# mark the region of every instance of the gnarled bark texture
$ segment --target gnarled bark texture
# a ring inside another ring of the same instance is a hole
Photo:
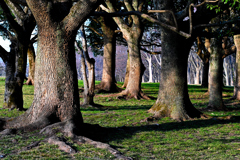
[[[34,99],[32,105],[26,112],[26,113],[12,120],[7,120],[3,127],[4,128],[19,128],[23,127],[29,130],[44,127],[55,122],[64,122],[64,131],[70,131],[72,132],[83,123],[82,114],[81,116],[78,89],[74,43],[78,28],[83,24],[87,17],[98,5],[97,0],[79,1],[72,6],[72,1],[70,0],[47,1],[31,0],[27,0],[28,5],[33,13],[38,26],[38,44],[37,55],[35,65],[35,78]]]

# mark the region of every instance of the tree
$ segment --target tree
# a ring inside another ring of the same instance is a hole
[[[89,106],[93,107],[95,106],[99,106],[101,105],[96,105],[93,100],[95,93],[94,95],[95,85],[95,61],[94,59],[89,57],[87,44],[86,37],[85,33],[84,26],[82,26],[80,27],[82,46],[82,50],[80,46],[76,41],[75,44],[77,48],[80,53],[81,57],[81,63],[82,67],[81,68],[83,76],[84,88],[84,101],[82,105],[83,106]],[[88,77],[87,79],[86,65],[87,63],[88,71]],[[86,60],[86,64],[85,62]]]
[[[143,31],[143,27],[142,22],[139,16],[135,15],[132,15],[126,19],[124,19],[120,17],[115,17],[113,18],[115,22],[116,22],[122,33],[124,38],[127,42],[128,46],[130,62],[130,66],[129,79],[125,90],[121,92],[121,97],[132,98],[140,99],[141,98],[149,99],[141,90],[141,78],[145,69],[145,68],[142,63],[141,59],[140,50],[140,42],[142,37]],[[135,0],[131,1],[125,0],[124,5],[127,11],[142,11],[144,3],[139,1],[140,0]],[[101,7],[106,11],[109,12],[116,12],[115,6],[114,5],[116,4],[112,4],[110,0],[105,1],[105,2],[108,8]]]
[[[187,86],[187,64],[189,51],[192,45],[194,40],[194,36],[187,39],[172,31],[163,27],[161,29],[161,36],[162,48],[161,52],[162,60],[161,77],[160,81],[159,92],[157,100],[151,108],[149,112],[154,114],[155,117],[170,117],[177,120],[184,120],[194,118],[199,118],[204,115],[194,107],[191,102],[189,98]],[[215,14],[211,11],[207,9],[205,4],[198,7],[196,12],[189,18],[193,20],[193,25],[208,23]],[[188,12],[183,12],[189,9],[190,3],[184,3],[185,9],[179,11],[176,15],[179,15],[176,17],[178,24],[178,30],[186,32],[186,29],[189,29],[189,23],[183,20],[188,14]],[[174,1],[166,0],[155,1],[156,7],[154,8],[161,10],[174,10]],[[176,25],[172,19],[172,15],[167,13],[158,14],[158,19],[166,24]],[[195,34],[198,31],[194,30]]]
[[[239,78],[240,74],[240,64],[239,66],[240,58],[240,38],[239,34],[235,35],[234,36],[234,42],[236,46],[236,51],[237,49],[236,54],[236,79],[234,87],[234,94],[233,98],[238,99],[236,100],[240,100],[240,76]]]
[[[25,130],[29,130],[38,128],[42,128],[53,123],[62,122],[57,124],[64,133],[68,136],[72,136],[74,131],[78,129],[82,125],[83,121],[80,108],[78,88],[74,44],[77,32],[81,24],[83,24],[92,11],[99,5],[99,1],[95,0],[91,0],[79,1],[73,4],[71,0],[59,0],[55,1],[45,0],[27,0],[27,3],[33,14],[37,23],[38,29],[38,47],[35,68],[34,99],[30,108],[22,115],[12,120],[2,120],[1,127],[0,128],[16,128]]]
[[[26,85],[34,85],[34,81],[35,65],[35,56],[36,58],[35,51],[33,45],[32,39],[30,43],[29,42],[29,47],[27,52],[29,61],[29,72],[28,79],[26,83]]]
[[[26,6],[23,11],[21,6],[15,3],[10,0],[6,0],[4,1],[0,1],[0,5],[10,26],[13,31],[12,35],[10,31],[5,31],[8,36],[9,36],[11,43],[11,49],[9,53],[2,48],[1,56],[6,65],[6,75],[5,86],[4,103],[3,107],[6,108],[12,109],[16,108],[23,111],[23,103],[22,88],[25,76],[26,70],[27,52],[31,34],[36,24],[33,16],[30,10]],[[7,29],[1,28],[5,30]]]
[[[209,88],[209,102],[208,107],[209,109],[220,110],[225,110],[226,108],[223,102],[222,95],[223,74],[222,72],[223,70],[222,48],[222,46],[218,39],[216,38],[212,38],[211,40],[211,44],[210,63],[210,69]]]
[[[103,68],[102,79],[99,85],[96,86],[97,89],[102,90],[108,92],[119,92],[120,90],[121,89],[116,86],[115,74],[116,48],[116,35],[115,31],[117,27],[115,22],[114,22],[112,18],[106,17],[100,17],[99,20],[103,34],[103,45],[104,49],[103,54]]]

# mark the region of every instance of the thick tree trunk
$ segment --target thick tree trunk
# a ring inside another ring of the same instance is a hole
[[[125,76],[124,83],[122,87],[122,88],[126,88],[129,80],[130,67],[130,63],[129,50],[128,53],[128,57],[127,61],[126,70]]]
[[[217,38],[212,38],[211,41],[211,46],[210,63],[210,67],[209,86],[209,101],[208,108],[218,110],[224,110],[226,109],[223,103],[222,97],[222,93],[223,75],[223,67],[222,50],[221,43],[220,43],[215,39]]]
[[[169,30],[162,28],[161,31],[161,35],[162,49],[161,53],[162,59],[161,74],[159,90],[157,101],[155,103],[150,109],[149,112],[154,114],[155,117],[170,117],[177,120],[185,120],[195,118],[200,118],[203,114],[194,107],[189,99],[187,81],[187,69],[189,52],[193,42],[193,38],[187,39]],[[174,2],[167,0],[159,0],[156,7],[161,10],[164,9],[170,9],[174,8]],[[159,17],[160,20],[165,23],[169,23],[170,14],[160,14]]]
[[[116,43],[115,30],[116,26],[115,22],[111,19],[102,17],[101,26],[103,33],[104,45],[103,64],[103,68],[102,79],[99,85],[96,86],[96,89],[102,90],[107,92],[111,92],[111,93],[120,91],[120,89],[116,86],[115,73],[115,69]]]
[[[49,27],[47,32],[43,27],[39,27],[38,38],[38,52],[36,60],[36,64],[34,96],[33,104],[24,115],[18,117],[19,123],[15,123],[8,122],[6,127],[12,127],[25,126],[29,124],[37,122],[42,121],[42,118],[46,118],[50,120],[43,122],[47,123],[50,121],[65,121],[70,119],[73,120],[79,124],[83,122],[80,110],[79,96],[78,92],[77,75],[75,61],[75,51],[74,44],[75,36],[71,37],[67,36],[65,32],[61,30],[57,30],[53,24],[53,27]],[[41,125],[45,125],[44,123]]]
[[[72,1],[48,1],[48,3],[42,3],[42,1],[34,0],[27,0],[28,5],[31,10],[32,11],[38,25],[38,51],[35,64],[34,98],[31,107],[22,115],[14,119],[6,120],[3,123],[0,119],[0,128],[17,128],[29,130],[46,127],[46,126],[56,122],[62,122],[57,124],[66,136],[73,136],[77,129],[82,125],[83,121],[80,109],[76,64],[74,41],[78,30],[81,24],[83,24],[89,14],[96,9],[99,4],[97,0],[92,0],[76,2],[72,7]]]
[[[207,62],[204,62],[202,76],[202,87],[208,87],[208,81],[209,77],[208,79],[209,71],[209,62],[207,59]]]
[[[234,94],[233,98],[237,98],[235,99],[240,100],[240,35],[235,35],[234,38],[234,42],[236,46],[237,50],[236,55],[236,78],[234,88]]]
[[[26,44],[22,44],[21,42],[17,41],[12,42],[10,54],[8,55],[8,59],[6,63],[6,73],[5,88],[4,101],[3,108],[14,109],[23,110],[23,97],[22,88],[25,76],[26,68],[26,64],[27,58],[26,54],[27,50],[27,45],[28,41],[26,38]]]
[[[161,51],[162,59],[162,63],[160,83],[159,91],[157,100],[151,108],[149,112],[154,114],[155,117],[170,117],[177,120],[184,120],[194,118],[201,118],[202,113],[197,110],[192,104],[189,98],[187,84],[187,72],[188,56],[190,48],[192,44],[192,40],[188,40],[170,31],[163,29],[161,34],[162,42],[162,53]]]
[[[144,72],[145,68],[143,64],[142,64],[140,52],[140,36],[135,32],[137,34],[131,34],[127,40],[129,52],[130,66],[129,79],[125,90],[121,92],[122,95],[127,97],[128,98],[142,99],[140,98],[150,99],[146,96],[145,96],[141,90],[141,84],[142,76]]]
[[[28,79],[26,83],[26,85],[34,85],[34,80],[35,64],[35,52],[33,46],[32,42],[31,44],[30,42],[29,47],[27,53],[28,54],[29,64],[29,72]]]

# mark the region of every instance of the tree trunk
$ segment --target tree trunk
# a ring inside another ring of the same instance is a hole
[[[48,1],[48,3],[42,3],[42,1],[34,0],[27,0],[28,5],[33,13],[38,25],[38,51],[35,64],[35,73],[34,96],[33,102],[30,108],[22,115],[12,120],[8,120],[4,124],[3,128],[23,128],[28,130],[41,128],[56,122],[62,122],[65,124],[62,128],[63,132],[68,134],[67,136],[71,135],[82,125],[83,121],[80,109],[76,64],[74,41],[78,30],[81,24],[83,24],[89,14],[96,9],[99,1],[93,0],[77,2],[72,6],[72,2],[67,3],[62,1]]]
[[[103,32],[104,46],[103,62],[103,66],[102,79],[99,85],[96,86],[96,89],[102,90],[107,92],[111,92],[111,93],[120,91],[116,84],[115,75],[116,48],[115,26],[116,26],[115,22],[111,19],[103,17],[101,17],[101,27]]]
[[[32,43],[30,43],[29,46],[27,53],[28,54],[29,64],[29,74],[28,79],[26,83],[26,85],[34,85],[34,80],[35,64],[35,53],[34,48]]]
[[[124,83],[122,87],[122,88],[126,88],[129,80],[130,66],[130,61],[129,50],[128,53],[128,57],[127,61],[126,70],[125,76]]]
[[[141,90],[141,82],[143,73],[145,69],[145,68],[142,63],[140,53],[140,37],[142,36],[137,35],[137,33],[135,32],[136,34],[131,34],[127,40],[129,51],[130,66],[129,79],[126,88],[123,92],[122,90],[122,95],[127,97],[128,98],[132,98],[139,99],[143,98],[148,99],[147,96],[145,96]]]
[[[209,77],[208,79],[209,71],[209,61],[208,59],[205,63],[204,61],[202,76],[202,87],[208,87],[208,81]]]
[[[221,43],[218,42],[216,38],[212,38],[211,41],[211,46],[210,63],[210,67],[209,86],[209,102],[208,107],[209,109],[220,110],[224,110],[226,109],[223,103],[222,97],[222,93],[223,75],[223,67],[222,50]]]
[[[152,67],[152,57],[150,54],[149,58],[149,62],[148,60],[149,64],[149,68],[148,66],[149,70],[149,81],[148,82],[152,83],[153,82],[153,78]]]
[[[161,57],[162,55],[162,63],[160,83],[159,91],[157,100],[148,112],[153,113],[155,117],[170,117],[177,120],[184,120],[192,118],[200,118],[201,114],[192,104],[189,98],[188,92],[187,81],[187,68],[189,51],[192,44],[192,40],[188,40],[170,31],[163,29],[161,34],[162,48]]]
[[[235,35],[234,38],[234,42],[236,46],[237,50],[236,55],[236,78],[234,88],[234,98],[237,98],[235,99],[240,100],[240,75],[239,77],[240,73],[240,63],[239,65],[240,61],[240,35]]]
[[[14,109],[23,110],[23,97],[22,88],[25,76],[26,68],[26,64],[27,58],[26,54],[27,50],[27,44],[23,44],[17,40],[12,42],[11,46],[11,50],[8,56],[8,59],[6,63],[6,73],[5,88],[4,101],[3,108]],[[25,43],[28,43],[28,40],[26,39]]]
[[[87,43],[85,33],[84,27],[83,24],[80,28],[81,32],[82,44],[83,48],[82,52],[84,56],[84,60],[86,60],[86,62],[88,69],[88,80],[89,81],[85,81],[84,86],[84,104],[82,105],[94,105],[94,100],[95,80],[95,61],[94,59],[89,57]],[[79,45],[78,48],[80,49]],[[87,78],[85,79],[87,80]]]
[[[200,68],[196,68],[196,73],[195,80],[195,84],[200,84],[200,69],[202,68],[198,67]]]

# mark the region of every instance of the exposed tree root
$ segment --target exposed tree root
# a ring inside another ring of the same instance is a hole
[[[27,85],[34,85],[34,82],[32,78],[28,78],[26,82],[26,83],[23,84]]]
[[[132,92],[128,90],[126,90],[122,91],[120,94],[119,92],[119,96],[116,97],[119,99],[129,99],[134,98],[138,100],[141,99],[150,100],[151,98],[143,93],[142,91],[136,92]]]
[[[64,122],[59,122],[52,124],[48,125],[44,128],[40,130],[39,134],[43,134],[48,137],[43,141],[52,144],[57,145],[59,148],[61,150],[72,155],[73,154],[77,152],[70,144],[66,143],[67,140],[65,138],[56,136],[57,133],[62,133],[63,136],[71,139],[76,143],[79,145],[84,144],[88,144],[92,145],[97,148],[105,149],[107,150],[117,158],[115,159],[121,159],[128,160],[133,159],[125,156],[117,150],[113,148],[108,144],[92,140],[88,138],[83,136],[78,135],[82,132],[87,132],[86,129],[88,129],[90,125],[85,125],[81,124],[80,126],[76,124],[71,120],[69,120]],[[20,131],[22,132],[34,129],[39,123],[39,120],[37,123],[31,124],[26,127],[23,127],[15,129],[6,129],[1,132],[0,131],[0,135],[4,135],[15,134],[19,132]],[[28,146],[24,148],[24,150],[28,150],[33,148],[37,146],[41,141],[37,141]],[[32,129],[27,129],[25,128],[29,127]],[[81,131],[80,129],[84,130],[85,131]],[[0,122],[4,122],[2,121],[0,120]]]
[[[95,90],[96,92],[94,93],[117,93],[122,91],[124,89],[122,89],[116,86],[118,85],[114,84],[113,86],[106,85],[108,84],[104,83],[101,82],[100,84],[95,86]]]
[[[70,154],[75,153],[76,153],[76,150],[69,145],[64,142],[65,141],[56,136],[53,136],[47,139],[47,141],[48,143],[56,145],[60,148],[59,149],[65,152]]]
[[[92,145],[97,148],[105,149],[107,150],[117,158],[115,159],[131,160],[132,158],[124,156],[125,155],[121,155],[123,154],[117,150],[113,148],[108,144],[100,142],[94,141],[88,138],[80,136],[76,136],[74,139],[74,142],[80,145],[83,143],[86,143]]]

